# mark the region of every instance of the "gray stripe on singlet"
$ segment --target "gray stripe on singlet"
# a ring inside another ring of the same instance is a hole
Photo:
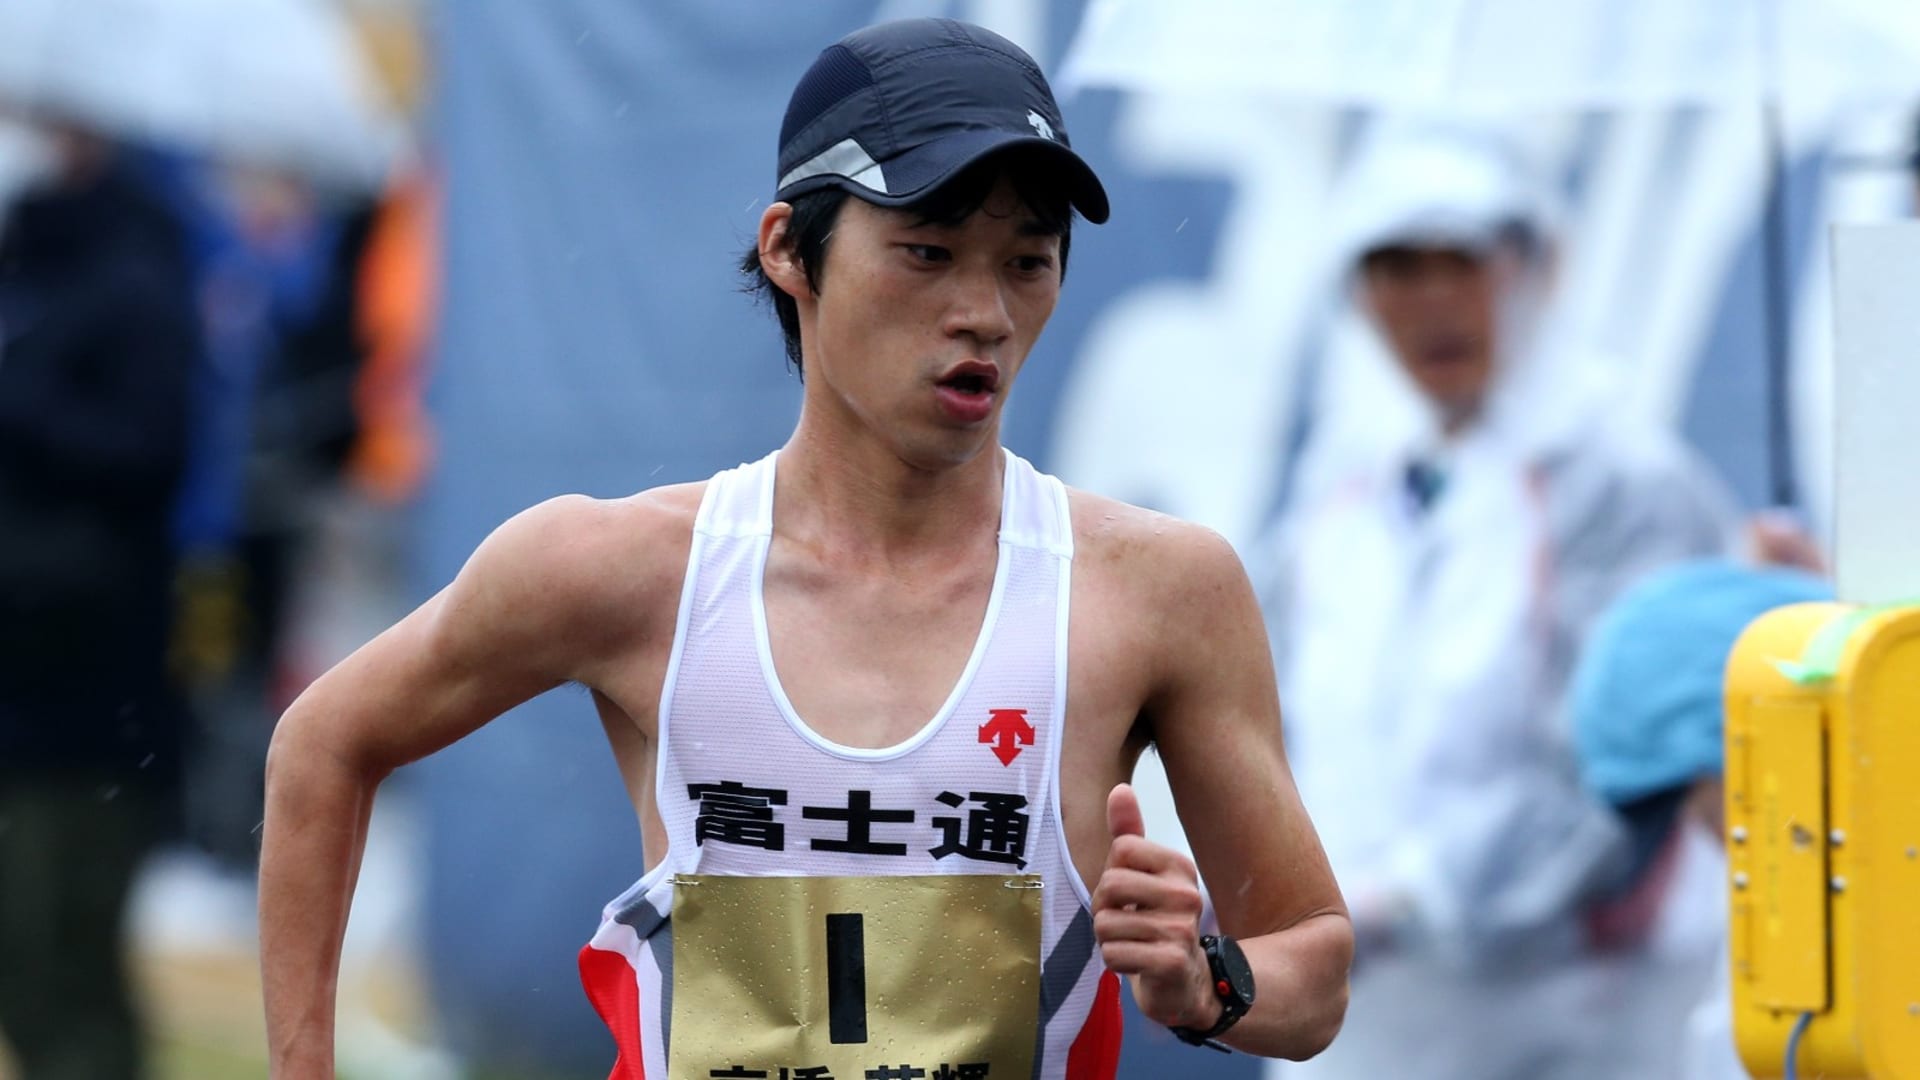
[[[669,1048],[673,993],[673,933],[670,919],[647,901],[643,892],[620,909],[614,916],[615,920],[630,926],[650,950],[660,974],[660,1012],[661,1052],[664,1057]]]
[[[666,919],[666,915],[653,906],[648,900],[645,890],[637,890],[635,895],[619,906],[613,914],[613,920],[629,926],[640,940],[646,940]]]
[[[1093,955],[1096,943],[1091,912],[1082,905],[1044,962],[1041,975],[1039,1019],[1033,1063],[1033,1079],[1038,1080],[1043,1075],[1045,1064],[1046,1034],[1051,1020],[1073,992]]]

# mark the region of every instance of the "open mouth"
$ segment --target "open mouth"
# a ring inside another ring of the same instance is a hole
[[[1427,342],[1418,354],[1422,361],[1436,366],[1456,364],[1477,359],[1479,352],[1478,342],[1474,338],[1462,335],[1443,337]]]
[[[936,397],[948,418],[967,425],[979,424],[990,418],[995,407],[999,372],[994,365],[978,362],[965,362],[958,365],[936,383]]]
[[[939,384],[967,395],[976,395],[990,393],[993,388],[993,379],[983,374],[968,373],[954,376],[944,380]]]
[[[989,395],[997,391],[999,376],[998,366],[985,362],[968,360],[955,365],[936,383],[941,388],[965,396]]]

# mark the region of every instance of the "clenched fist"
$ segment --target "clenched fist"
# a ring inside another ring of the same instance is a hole
[[[1184,855],[1147,839],[1137,797],[1130,785],[1122,783],[1110,793],[1107,806],[1108,827],[1113,838],[1106,864],[1092,893],[1093,928],[1106,966],[1131,978],[1135,1001],[1146,1017],[1165,1026],[1211,1029],[1221,1015],[1221,1005],[1213,991],[1209,965],[1199,942],[1199,921],[1203,908],[1196,869]]]

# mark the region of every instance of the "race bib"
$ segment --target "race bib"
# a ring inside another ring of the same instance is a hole
[[[729,1078],[780,1080],[1026,1080],[1032,1069],[1040,991],[1041,888],[1038,876],[755,877],[680,875],[675,878],[671,1023],[668,1074],[674,1080]]]

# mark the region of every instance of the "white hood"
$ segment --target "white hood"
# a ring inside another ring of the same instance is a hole
[[[1338,258],[1350,267],[1367,251],[1388,244],[1457,246],[1479,251],[1489,250],[1505,227],[1518,225],[1545,239],[1556,232],[1557,207],[1546,186],[1535,178],[1516,148],[1496,126],[1413,116],[1385,117],[1371,127],[1338,188],[1339,208],[1333,218]]]
[[[1574,344],[1558,331],[1551,298],[1557,214],[1555,198],[1496,127],[1400,118],[1384,120],[1372,130],[1338,188],[1340,207],[1330,223],[1339,281],[1350,306],[1329,347],[1314,452],[1318,467],[1399,467],[1408,453],[1440,442],[1438,420],[1378,339],[1359,303],[1351,272],[1365,252],[1392,243],[1488,251],[1509,231],[1519,227],[1534,239],[1534,253],[1502,290],[1494,388],[1477,430],[1531,458],[1576,440],[1602,417],[1620,367]]]

